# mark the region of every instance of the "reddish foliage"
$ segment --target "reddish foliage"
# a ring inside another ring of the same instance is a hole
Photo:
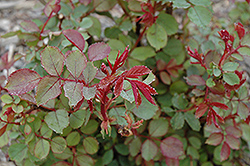
[[[153,25],[155,22],[157,18],[157,16],[154,16],[155,12],[154,7],[150,4],[152,3],[142,3],[141,6],[142,11],[145,13],[146,14],[144,14],[138,18],[137,18],[136,22],[139,22],[137,21],[141,20],[140,22],[144,24],[145,24],[145,26],[149,27]],[[146,7],[147,7],[148,11],[143,8]]]

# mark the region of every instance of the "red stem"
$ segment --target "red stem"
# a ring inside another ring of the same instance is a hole
[[[10,124],[20,125],[20,122],[10,122],[3,120],[0,116],[0,121],[5,123]]]
[[[107,122],[108,118],[106,114],[106,101],[107,103],[106,99],[107,93],[105,90],[103,97],[103,101],[101,103],[101,113],[105,122],[106,120]]]
[[[41,32],[40,33],[39,39],[40,41],[42,37],[41,34],[43,33],[46,26],[48,22],[52,17],[53,15],[53,11],[52,11],[49,16],[42,28]]]

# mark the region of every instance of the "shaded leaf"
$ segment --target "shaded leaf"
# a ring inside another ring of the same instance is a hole
[[[231,152],[229,145],[225,142],[224,142],[222,146],[221,152],[220,155],[221,161],[226,161],[224,160],[228,159],[229,156]]]
[[[195,116],[193,113],[187,112],[184,114],[185,118],[186,121],[192,129],[192,130],[196,131],[199,131],[201,127],[200,122]]]
[[[65,161],[59,161],[57,162],[50,166],[71,166],[71,164]]]
[[[83,140],[83,144],[85,151],[89,154],[94,154],[98,151],[99,147],[99,142],[93,137],[87,137]]]
[[[77,131],[73,131],[75,132],[71,132],[66,138],[67,144],[69,146],[77,146],[75,145],[79,144],[80,140],[80,135]]]
[[[168,137],[163,140],[162,140],[160,145],[161,151],[164,156],[169,158],[173,158],[177,159],[178,158],[184,154],[183,145],[183,143],[178,139],[174,137]]]
[[[85,46],[85,41],[83,37],[78,31],[71,29],[66,29],[68,30],[64,30],[63,33],[66,38],[75,46],[82,52],[84,50]]]
[[[167,72],[163,71],[160,72],[160,77],[161,81],[165,84],[170,85],[171,81],[171,77],[170,76]]]
[[[35,98],[38,106],[39,105],[46,104],[49,100],[55,98],[61,94],[61,83],[60,79],[56,77],[46,76],[42,78],[37,87],[36,95]]]
[[[147,161],[149,161],[155,157],[158,151],[158,148],[156,144],[151,140],[147,139],[142,145],[141,153],[143,158]]]
[[[249,114],[249,110],[250,110],[246,104],[242,102],[239,102],[237,109],[238,115],[239,115],[241,119],[246,119],[247,118]]]
[[[170,166],[179,166],[179,160],[178,159],[170,158],[166,157],[166,164]]]
[[[77,155],[75,159],[79,166],[94,166],[94,162],[93,158],[90,157],[90,156],[83,154],[85,155]]]
[[[240,138],[242,135],[242,131],[240,129],[233,126],[228,126],[228,128],[227,126],[225,130],[228,135],[231,135],[235,137],[236,138]]]
[[[37,158],[42,159],[46,158],[49,153],[50,149],[50,144],[47,140],[43,139],[40,139],[36,144],[34,150],[34,154]]]
[[[69,123],[69,121],[68,112],[62,109],[60,109],[56,111],[50,112],[46,115],[44,120],[47,124],[49,128],[50,128],[57,133],[63,133],[63,129],[67,127]]]
[[[174,116],[172,117],[170,121],[171,125],[175,131],[176,130],[181,129],[183,126],[185,121],[184,120],[185,117],[184,116],[182,112],[176,112]]]
[[[5,133],[7,126],[7,124],[6,124],[0,128],[0,137]]]
[[[84,54],[77,50],[75,51],[73,51],[68,54],[66,59],[65,62],[67,68],[72,75],[76,78],[78,78],[81,74],[85,68],[87,64],[87,59]]]
[[[132,157],[134,157],[140,152],[142,144],[140,138],[139,137],[135,137],[137,138],[133,139],[129,145],[129,152]]]
[[[87,110],[85,110],[81,109],[71,114],[70,115],[70,120],[69,118],[70,126],[74,129],[76,129],[82,126],[84,122],[86,117],[87,117]]]
[[[235,136],[230,135],[226,135],[226,142],[229,146],[230,148],[235,150],[239,150],[240,146],[240,142],[239,139],[234,137]]]
[[[90,61],[94,61],[101,60],[108,56],[111,50],[108,44],[103,43],[105,42],[99,42],[101,43],[97,43],[90,45],[90,47],[88,49],[88,56]]]
[[[12,73],[9,77],[7,85],[5,87],[11,95],[20,95],[30,91],[38,84],[41,78],[40,77],[38,73],[34,71],[27,69],[21,69]]]
[[[167,133],[169,124],[167,119],[161,118],[157,119],[155,119],[151,121],[150,122],[148,128],[149,132],[149,136],[150,135],[153,137],[158,137],[163,136]]]
[[[51,151],[52,149],[53,153],[57,153],[58,154],[63,153],[67,146],[67,142],[66,141],[63,137],[57,136],[58,137],[54,137],[51,142]]]
[[[189,85],[197,86],[204,85],[207,83],[205,81],[201,76],[197,75],[192,75],[184,78],[186,79],[186,80]]]
[[[56,76],[60,76],[62,74],[64,63],[64,56],[61,52],[57,47],[47,46],[41,53],[40,55],[41,59],[41,63],[44,69],[51,75]]]

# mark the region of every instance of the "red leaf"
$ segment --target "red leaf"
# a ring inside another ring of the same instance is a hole
[[[46,5],[44,9],[44,12],[47,17],[49,17],[50,16],[52,12],[58,13],[61,7],[59,4],[61,0],[50,0]]]
[[[139,93],[138,89],[136,85],[133,81],[129,80],[128,80],[130,83],[133,91],[134,99],[135,97],[135,102],[136,106],[139,106],[141,103],[141,97]]]
[[[242,135],[242,131],[239,129],[233,126],[228,126],[228,128],[227,126],[225,130],[228,135],[231,135],[235,137],[236,138],[240,138]]]
[[[6,88],[11,95],[20,95],[30,91],[38,84],[41,78],[38,73],[29,69],[25,68],[23,69],[21,69],[14,72],[9,76],[9,79],[7,84],[5,88]]]
[[[250,0],[246,0],[247,3],[250,4]]]
[[[189,85],[196,86],[205,85],[206,83],[204,79],[200,76],[198,75],[192,75],[184,78],[186,79],[186,80]]]
[[[212,106],[214,106],[224,110],[228,110],[230,108],[228,106],[222,103],[217,102],[213,102],[209,104]]]
[[[195,114],[196,118],[199,118],[207,111],[208,107],[206,104],[202,103],[197,107]]]
[[[7,126],[7,124],[5,124],[0,130],[0,137],[5,133]]]
[[[66,29],[68,30],[64,30],[63,33],[66,38],[75,46],[81,51],[83,51],[85,47],[85,41],[83,37],[78,31],[71,29]]]
[[[40,30],[36,24],[37,23],[35,23],[32,21],[27,21],[25,20],[20,23],[20,24],[23,29],[28,32],[39,32]]]
[[[243,26],[239,21],[238,23],[234,23],[234,27],[237,32],[240,39],[245,35],[245,30]]]
[[[119,51],[117,56],[113,67],[112,66],[109,60],[110,59],[107,59],[110,67],[112,71],[111,75],[112,74],[114,74],[117,70],[118,69],[124,64],[128,56],[129,51],[128,46],[127,46],[122,54],[119,56],[120,52],[121,51]]]
[[[86,6],[90,3],[91,3],[91,0],[80,0],[78,1]]]
[[[142,93],[149,102],[155,105],[156,105],[156,104],[151,95],[156,95],[157,93],[155,90],[155,89],[148,85],[144,83],[137,80],[133,80],[133,81],[137,86]]]
[[[220,155],[221,161],[226,161],[224,160],[228,159],[229,156],[231,152],[230,149],[229,145],[225,142],[224,142],[222,146],[221,152]]]
[[[205,143],[211,145],[217,146],[217,145],[221,144],[222,140],[223,142],[224,135],[221,133],[212,133],[208,138]]]
[[[124,77],[122,76],[120,77],[119,77],[115,84],[114,89],[114,95],[117,97],[120,95],[123,89],[123,85]]]
[[[166,157],[166,164],[169,166],[179,166],[179,160],[177,159],[170,158]]]
[[[239,139],[234,137],[235,136],[230,135],[226,135],[226,141],[228,145],[229,145],[231,149],[238,150],[240,146],[240,142]]]
[[[160,77],[161,81],[165,84],[170,85],[171,81],[171,77],[170,76],[167,72],[163,71],[160,72]]]
[[[104,43],[105,42],[99,42],[101,43],[97,43],[90,45],[90,47],[88,49],[88,56],[90,61],[95,61],[103,59],[109,55],[111,49],[110,49],[109,45]]]
[[[33,95],[29,94],[25,93],[27,94],[23,94],[19,96],[22,100],[25,100],[31,103],[36,104],[35,97]]]
[[[140,76],[148,74],[152,71],[145,66],[135,66],[133,67],[127,72],[126,77],[131,78],[138,78],[138,76]]]
[[[212,110],[213,115],[217,117],[219,121],[219,122],[224,123],[224,119],[212,108],[210,107],[211,112]],[[214,120],[213,118],[215,124],[216,121],[215,118]]]
[[[176,159],[184,154],[183,145],[183,143],[178,139],[174,137],[169,137],[165,138],[165,139],[161,141],[160,148],[163,155],[164,156],[170,158],[174,158]]]
[[[216,82],[216,85],[212,87],[209,87],[210,91],[214,94],[222,95],[225,94],[225,88],[222,82]]]
[[[174,77],[178,77],[178,70],[183,68],[183,65],[182,64],[178,65],[176,64],[176,60],[175,59],[171,59],[166,66],[166,68],[165,68],[169,73],[170,75]]]
[[[165,61],[164,61],[160,59],[159,61],[158,59],[156,66],[157,64],[157,69],[160,71],[165,69],[166,65]]]
[[[13,59],[9,61],[8,56],[8,52],[6,53],[2,56],[1,55],[0,66],[0,70],[7,69],[9,69],[12,65],[13,67],[14,61],[15,63],[14,59]]]

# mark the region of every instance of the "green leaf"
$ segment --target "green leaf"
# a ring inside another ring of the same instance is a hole
[[[123,33],[122,32],[119,28],[115,27],[107,27],[104,32],[105,36],[108,38],[114,39],[118,38],[119,34]]]
[[[12,105],[12,108],[15,113],[19,113],[23,112],[24,108],[22,105]]]
[[[247,32],[243,38],[242,39],[241,43],[242,45],[246,45],[250,46],[250,32]]]
[[[223,76],[223,80],[230,85],[240,84],[238,83],[240,83],[240,79],[239,79],[238,75],[237,75],[234,73],[224,73]]]
[[[207,6],[211,5],[211,1],[209,0],[197,0],[199,1],[195,0],[191,0],[189,1],[195,5],[203,6]]]
[[[64,56],[58,48],[56,47],[47,46],[41,53],[41,63],[44,69],[51,75],[56,76],[60,76],[63,70],[64,62]]]
[[[196,137],[192,136],[188,138],[189,143],[195,148],[197,149],[201,149],[200,148],[202,144],[200,139]]]
[[[132,51],[130,56],[135,59],[139,60],[140,61],[145,61],[147,58],[155,56],[156,54],[153,48],[148,46],[143,46],[141,47],[137,47]]]
[[[94,79],[97,73],[97,69],[93,64],[93,62],[88,62],[87,65],[82,74],[83,74],[85,82],[88,84],[89,83]]]
[[[80,134],[76,131],[75,131],[71,133],[66,137],[66,139],[68,146],[73,146],[77,145],[80,141]]]
[[[82,90],[83,95],[86,100],[89,100],[95,97],[96,91],[96,87],[83,87]]]
[[[156,50],[157,51],[166,46],[167,42],[167,34],[165,30],[161,25],[157,24],[153,24],[152,26],[147,29],[147,31],[146,35],[147,39],[151,46],[155,48]]]
[[[83,28],[88,29],[86,28],[90,28],[93,24],[93,23],[92,19],[88,17],[84,17],[80,23],[80,27]]]
[[[69,120],[70,126],[74,129],[76,129],[82,126],[84,122],[86,117],[87,117],[87,110],[85,110],[81,109],[71,114]]]
[[[221,70],[216,68],[216,69],[213,70],[213,73],[215,77],[219,77],[221,74]]]
[[[250,126],[247,124],[240,124],[240,125],[242,132],[242,138],[248,142],[250,141]]]
[[[37,158],[42,159],[46,158],[48,156],[50,149],[50,144],[47,140],[43,139],[40,139],[36,144],[34,150],[34,154]]]
[[[151,135],[153,137],[159,137],[163,136],[167,133],[169,124],[167,119],[163,118],[159,118],[161,119],[155,119],[151,121],[150,121],[148,129],[149,131],[149,135]]]
[[[214,87],[216,85],[214,81],[213,82],[213,78],[208,78],[206,81],[206,85],[211,88],[212,87]]]
[[[173,38],[169,40],[166,47],[163,48],[163,52],[167,54],[168,55],[175,56],[179,54],[183,49],[183,45],[182,45],[181,41],[174,38]]]
[[[67,127],[69,123],[69,121],[68,112],[62,109],[57,110],[52,112],[49,112],[45,117],[44,121],[46,122],[49,128],[50,128],[57,133],[61,133],[61,134],[63,133],[63,129]]]
[[[242,55],[250,56],[250,48],[248,47],[242,47],[238,49],[238,52]]]
[[[158,151],[158,148],[156,144],[151,140],[147,139],[142,145],[141,153],[143,158],[147,161],[148,161],[154,158],[156,155]]]
[[[65,81],[63,88],[65,93],[65,95],[69,100],[69,104],[70,106],[74,106],[78,104],[77,103],[81,100],[82,100],[83,97],[81,91],[82,93],[83,84],[81,83],[72,82],[68,81]]]
[[[200,157],[198,152],[197,149],[193,148],[195,147],[189,146],[188,146],[187,150],[187,154],[192,156],[193,159],[199,159],[199,157]]]
[[[87,137],[83,140],[83,144],[85,151],[89,154],[94,154],[98,151],[99,147],[99,142],[93,137]]]
[[[185,109],[186,108],[188,104],[188,100],[186,98],[184,94],[181,94],[179,95],[175,93],[175,94],[172,99],[172,102],[175,107],[179,109]]]
[[[143,96],[141,96],[142,100],[142,102],[140,106],[137,107],[139,108],[135,107],[136,108],[132,109],[132,111],[136,116],[145,120],[147,120],[153,117],[157,110],[158,110],[158,106],[156,106],[152,104]]]
[[[225,71],[234,71],[238,68],[239,64],[240,63],[232,62],[229,62],[225,63],[222,67],[222,69]]]
[[[103,162],[102,164],[106,165],[112,162],[114,155],[113,149],[111,149],[107,151],[103,154],[102,158]]]
[[[181,80],[178,80],[174,82],[170,85],[170,93],[173,94],[178,93],[178,94],[186,92],[188,90],[188,86],[185,82]]]
[[[157,21],[156,19],[156,23],[160,25],[164,28],[168,35],[172,35],[176,33],[177,33],[178,29],[178,24],[176,20],[172,15],[164,13],[165,12],[161,12],[158,16]]]
[[[39,105],[46,104],[49,100],[55,98],[59,95],[61,94],[61,82],[59,78],[55,77],[54,77],[47,76],[42,78],[37,87],[36,95],[35,98],[38,106]]]
[[[126,109],[122,107],[114,107],[116,108],[112,108],[109,112],[109,117],[112,117],[116,119],[117,124],[122,125],[128,125],[127,121],[123,118],[125,115]]]
[[[177,130],[182,128],[184,124],[184,118],[185,118],[182,112],[176,112],[174,116],[172,117],[170,122],[172,127],[173,127],[174,130]]]
[[[66,148],[63,152],[58,154],[56,153],[53,154],[56,158],[64,160],[68,159],[68,158],[73,156],[73,152],[67,147]]]
[[[115,6],[116,2],[116,0],[94,0],[94,7],[96,7],[96,11],[101,12],[109,11],[111,9]]]
[[[17,144],[13,144],[9,147],[8,154],[11,160],[13,160],[17,162],[20,162],[26,157],[28,149],[27,145],[19,143]]]
[[[185,118],[186,122],[187,122],[192,129],[192,130],[196,131],[200,131],[200,127],[201,128],[199,120],[196,118],[195,119],[195,115],[193,113],[187,112],[184,114]]]
[[[120,26],[118,27],[123,31],[130,31],[133,27],[133,25],[130,19],[128,18],[124,20],[123,20]]]
[[[185,1],[187,0],[175,0],[173,5],[174,9],[175,7],[180,8],[187,8],[191,5]]]
[[[116,144],[115,147],[116,151],[120,154],[125,156],[129,154],[129,149],[127,145],[123,144]]]
[[[81,74],[85,68],[87,64],[87,59],[83,53],[82,53],[78,50],[74,51],[73,51],[68,54],[66,60],[65,59],[65,64],[70,73],[76,78],[78,78]]]
[[[76,160],[79,165],[80,166],[94,166],[94,161],[90,156],[86,155],[77,155],[75,159],[76,159]]]
[[[54,153],[60,154],[64,152],[67,146],[67,142],[66,141],[63,137],[57,136],[58,137],[54,137],[51,142],[51,149],[53,152]]]
[[[11,104],[13,101],[12,97],[10,95],[6,94],[5,94],[1,96],[1,101],[6,104]]]
[[[84,126],[82,126],[80,130],[85,134],[89,135],[93,133],[97,130],[98,126],[98,122],[92,119],[90,120],[89,120],[87,124]]]
[[[210,23],[212,16],[211,12],[206,8],[202,6],[195,6],[190,8],[189,8],[188,12],[188,16],[190,20],[196,24],[198,26],[204,28],[206,28],[209,23]]]
[[[99,20],[99,19],[96,18],[92,16],[88,16],[88,18],[90,18],[92,20],[93,24],[90,28],[87,29],[89,30],[87,30],[91,36],[95,36],[100,37],[101,35],[101,24]]]
[[[247,118],[249,114],[249,110],[248,106],[244,103],[243,102],[239,102],[237,109],[237,112],[241,119],[246,119]]]
[[[46,123],[43,123],[40,130],[41,136],[43,136],[45,138],[50,138],[52,135],[53,131],[48,127]]]
[[[129,152],[132,157],[134,157],[140,152],[142,143],[141,142],[140,138],[138,137],[137,137],[133,139],[129,145]]]

